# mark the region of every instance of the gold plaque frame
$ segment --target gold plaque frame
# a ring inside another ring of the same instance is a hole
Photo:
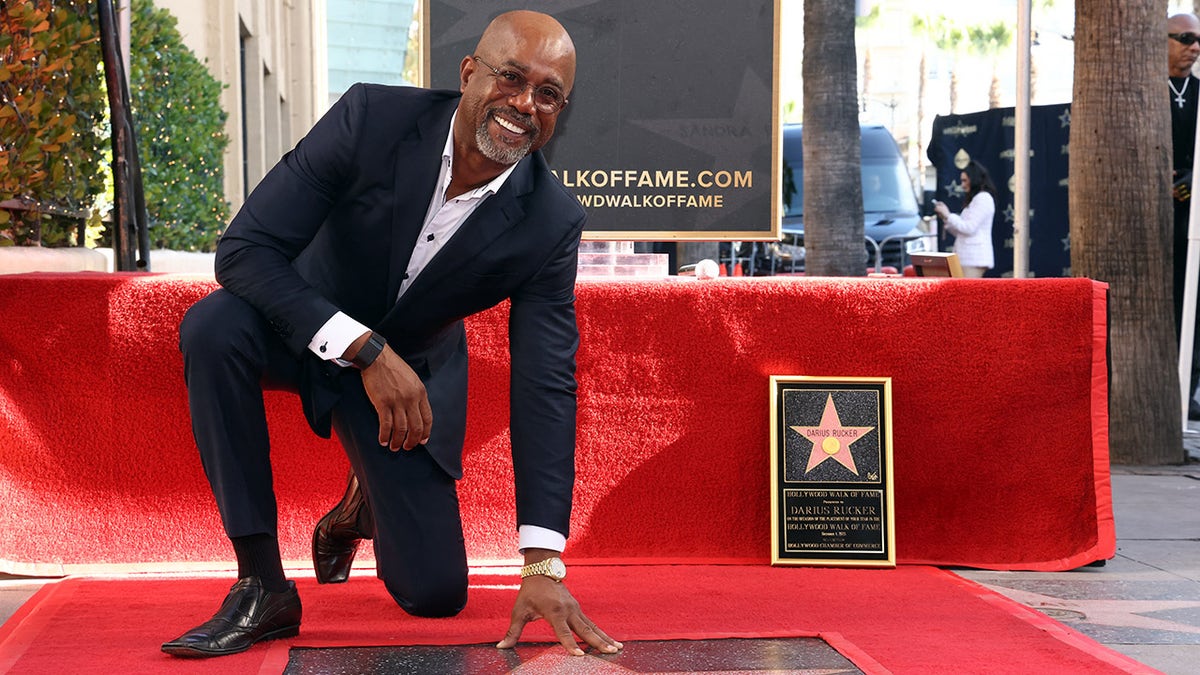
[[[772,564],[895,567],[891,378],[790,376],[770,376],[770,439]]]

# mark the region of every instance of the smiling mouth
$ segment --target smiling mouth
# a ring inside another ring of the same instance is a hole
[[[528,133],[527,130],[497,115],[493,114],[493,120],[502,128],[511,133],[519,135],[524,135]]]

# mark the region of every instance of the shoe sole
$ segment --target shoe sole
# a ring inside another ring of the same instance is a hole
[[[175,656],[197,658],[215,657],[236,654],[246,651],[259,642],[298,636],[299,632],[299,624],[282,627],[266,633],[247,645],[235,649],[215,650],[206,650],[183,645],[162,644],[161,650],[165,653]]]

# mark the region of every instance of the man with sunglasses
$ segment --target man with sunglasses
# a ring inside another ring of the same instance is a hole
[[[180,341],[195,439],[237,561],[239,577],[215,617],[161,646],[170,655],[201,657],[238,653],[263,640],[297,635],[301,617],[300,597],[282,572],[262,389],[281,388],[298,391],[308,424],[321,436],[335,429],[353,468],[345,499],[317,526],[313,554],[319,582],[345,581],[360,538],[374,538],[378,577],[401,608],[416,616],[447,617],[462,611],[467,599],[467,562],[455,483],[461,475],[467,399],[467,352],[462,318],[510,300],[511,432],[519,545],[525,564],[507,632],[496,646],[514,647],[527,622],[545,617],[568,653],[583,654],[573,637],[610,654],[622,648],[586,617],[562,581],[573,485],[576,411],[574,286],[584,210],[551,174],[539,150],[551,139],[575,78],[575,48],[564,27],[547,15],[521,10],[500,15],[487,27],[474,53],[462,58],[459,92],[367,85],[353,86],[257,186],[229,227],[218,246],[216,272],[222,288],[196,303],[181,322]]]
[[[1174,303],[1176,323],[1176,336],[1180,336],[1185,280],[1187,244],[1197,110],[1197,103],[1200,99],[1200,80],[1190,73],[1200,53],[1200,19],[1188,12],[1168,17],[1168,81],[1171,97],[1170,107],[1172,124],[1173,162],[1174,246]],[[1200,420],[1200,404],[1195,401],[1196,388],[1200,378],[1200,370],[1197,366],[1200,354],[1194,347],[1189,392],[1189,419]]]

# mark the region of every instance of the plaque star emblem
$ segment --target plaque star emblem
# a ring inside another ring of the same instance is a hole
[[[827,398],[819,426],[789,426],[813,445],[805,472],[810,472],[826,460],[833,459],[858,476],[858,471],[851,452],[850,445],[877,427],[847,427],[842,424],[830,393]]]

